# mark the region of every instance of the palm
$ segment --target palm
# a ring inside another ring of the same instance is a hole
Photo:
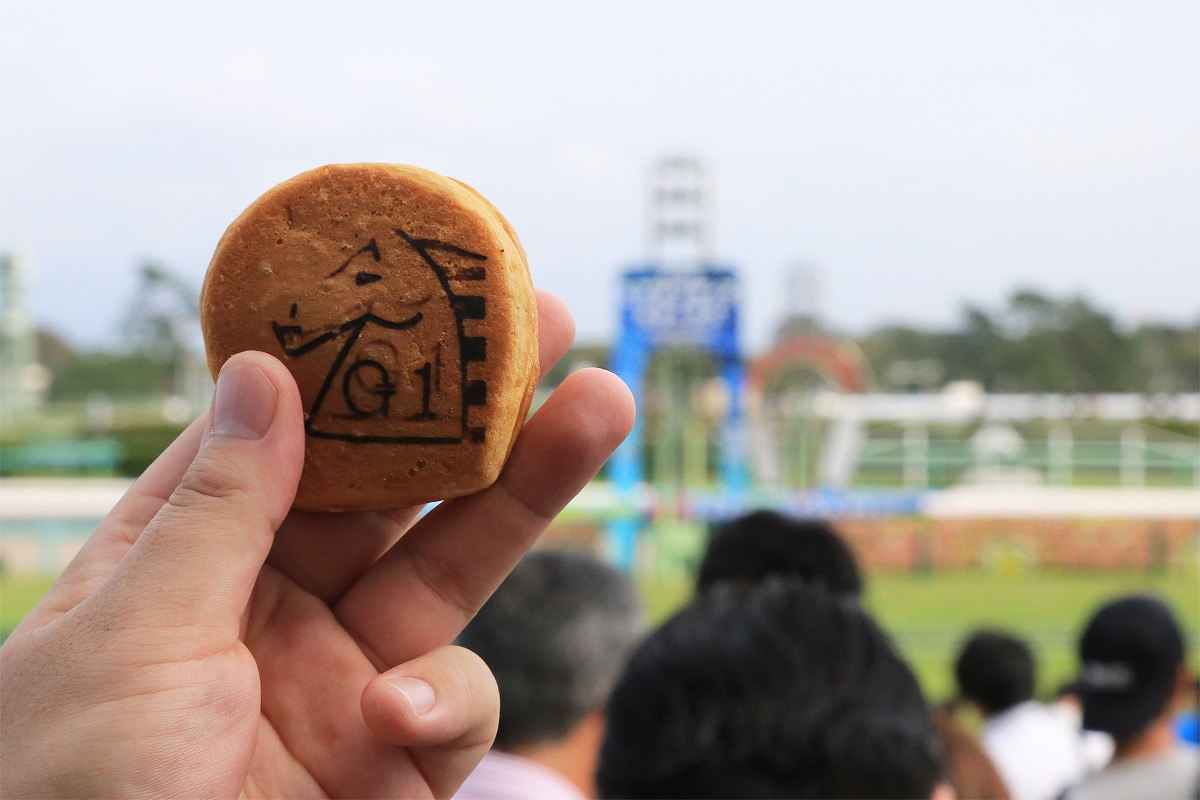
[[[257,669],[248,677],[262,681],[261,708],[243,794],[250,797],[349,796],[393,796],[416,797],[443,795],[453,787],[430,786],[409,749],[381,742],[365,725],[359,709],[364,686],[390,665],[369,654],[369,643],[358,641],[338,618],[337,603],[403,529],[405,514],[322,515],[294,512],[279,532],[274,551],[257,582],[240,633]],[[336,570],[308,570],[310,560],[329,561],[332,554],[337,556]],[[346,548],[346,537],[357,537],[357,547]],[[398,608],[386,613],[391,619],[401,612]]]

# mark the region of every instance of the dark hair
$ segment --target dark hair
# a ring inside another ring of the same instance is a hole
[[[696,587],[701,590],[721,580],[738,580],[758,582],[771,575],[792,575],[826,586],[831,592],[858,597],[862,591],[862,580],[852,551],[829,522],[821,520],[799,520],[774,512],[760,510],[721,525],[714,532],[699,570]]]
[[[965,698],[978,704],[987,715],[999,713],[1033,697],[1036,672],[1034,656],[1028,645],[1022,640],[1005,632],[982,630],[971,635],[958,655],[954,669],[960,692]]]
[[[942,773],[936,733],[918,683],[876,623],[854,602],[798,580],[771,578],[759,586],[730,582],[711,587],[650,636],[633,654],[609,702],[607,727],[596,780],[602,798],[797,797],[929,797]]]
[[[501,700],[499,724],[494,747],[507,751],[534,744],[559,740],[590,712],[602,709],[630,650],[639,642],[643,630],[639,603],[630,581],[619,570],[582,551],[538,550],[530,553],[519,563],[458,637],[457,643],[479,654],[495,676]]]

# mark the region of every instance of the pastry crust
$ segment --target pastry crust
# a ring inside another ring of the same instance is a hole
[[[295,507],[307,510],[380,510],[443,499],[478,491],[495,481],[529,409],[538,375],[536,303],[523,249],[507,220],[481,195],[461,182],[412,166],[372,163],[323,166],[280,184],[258,199],[230,225],[216,247],[201,293],[201,318],[209,366],[215,378],[230,355],[256,349],[277,356],[295,376],[305,408],[306,455]]]

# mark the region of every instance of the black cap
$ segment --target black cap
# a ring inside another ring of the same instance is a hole
[[[1180,627],[1169,608],[1159,600],[1145,596],[1131,596],[1114,601],[1101,608],[1092,618],[1082,635],[1079,646],[1081,665],[1078,687],[1083,709],[1083,725],[1084,729],[1104,731],[1118,738],[1123,738],[1142,730],[1163,711],[1172,696],[1178,670],[1184,659],[1184,642]]]

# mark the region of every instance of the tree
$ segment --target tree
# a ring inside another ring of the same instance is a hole
[[[941,363],[946,380],[975,380],[990,391],[1081,393],[1133,391],[1197,391],[1200,387],[1200,321],[1188,327],[1144,326],[1132,332],[1123,331],[1113,316],[1081,296],[1058,299],[1026,287],[1014,291],[1000,308],[992,310],[976,305],[965,305],[958,328],[947,331],[933,331],[895,325],[878,328],[859,341],[877,375],[889,375],[890,366],[928,359]]]
[[[195,287],[165,267],[153,261],[146,261],[139,267],[139,284],[126,314],[123,326],[125,337],[133,353],[168,366],[174,374],[172,392],[181,394],[187,362],[194,343],[198,340],[199,295]]]

